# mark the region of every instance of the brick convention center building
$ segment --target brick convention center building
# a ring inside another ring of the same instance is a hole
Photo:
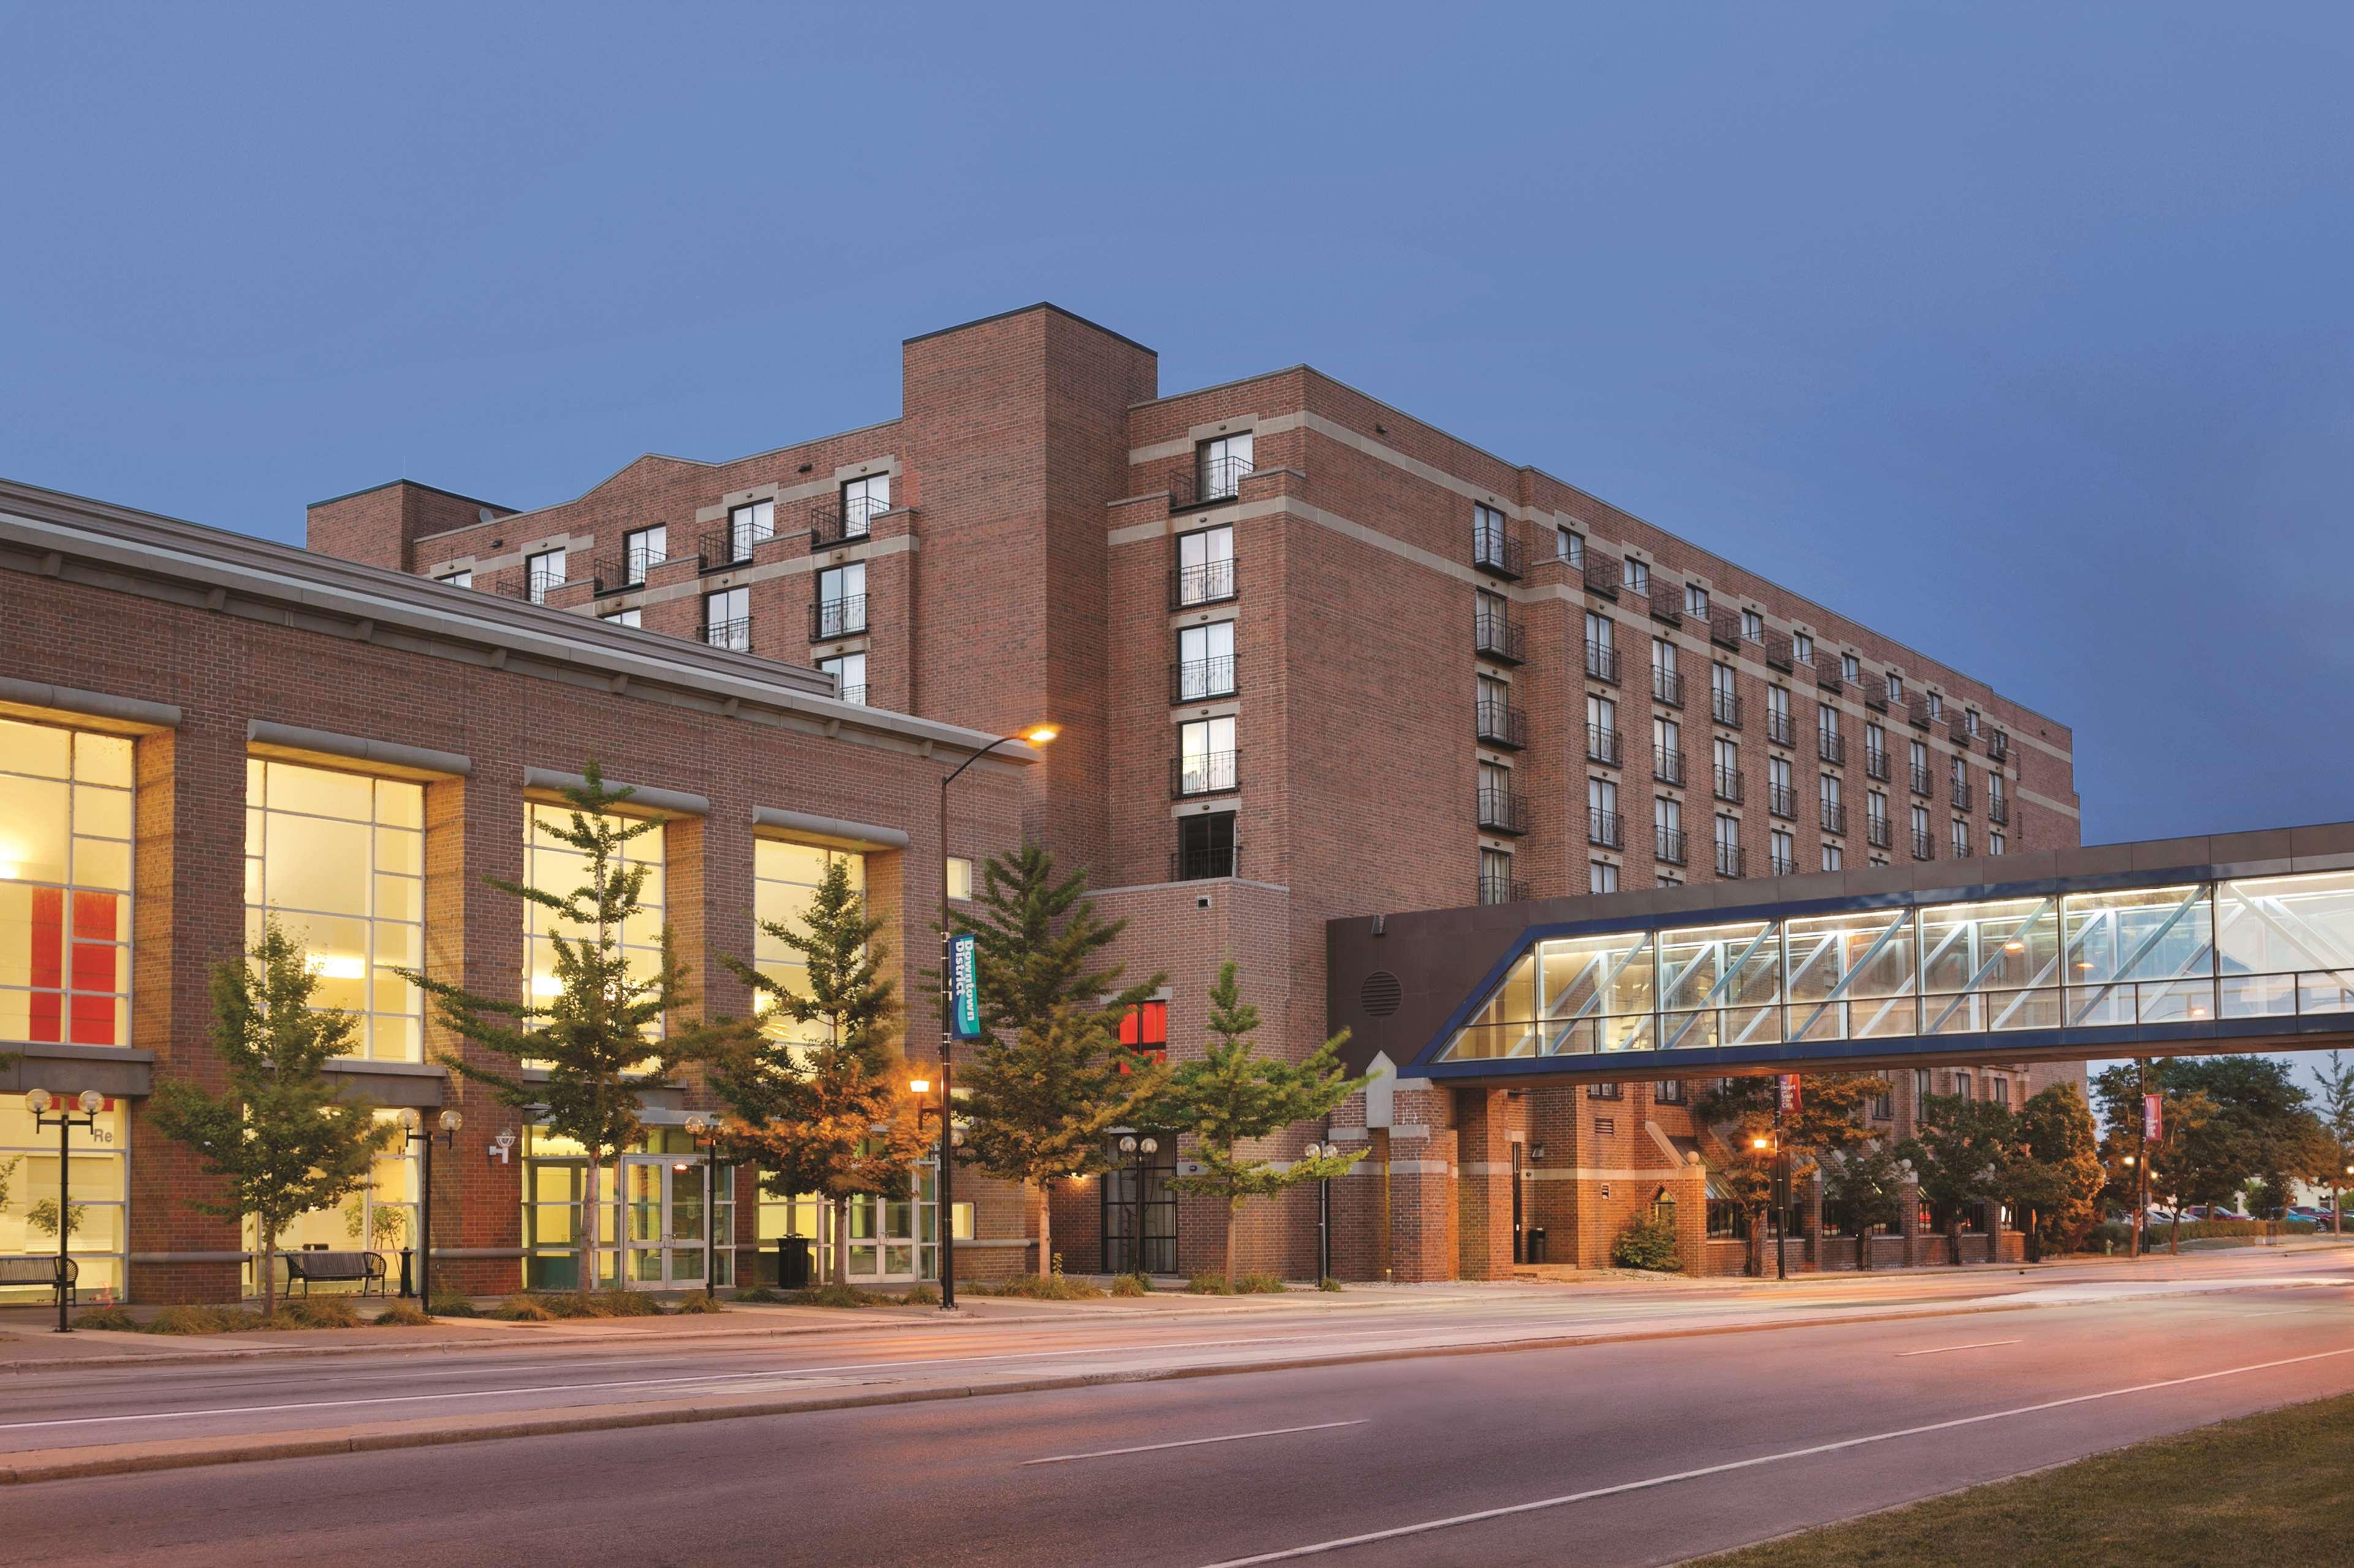
[[[967,891],[973,862],[1029,836],[1087,872],[1105,913],[1130,922],[1118,955],[1169,987],[1126,1032],[1182,1056],[1198,1048],[1214,968],[1232,955],[1272,1048],[1302,1055],[1328,1031],[1327,922],[1367,916],[1987,857],[2079,842],[2069,730],[1893,641],[1532,468],[1513,465],[1304,366],[1164,397],[1151,350],[1047,304],[907,340],[898,418],[721,462],[644,455],[574,501],[523,511],[402,480],[312,506],[306,552],[23,488],[0,490],[2,834],[69,846],[16,876],[26,914],[1,910],[0,1034],[22,1085],[108,1093],[109,1220],[87,1274],[145,1299],[228,1294],[245,1255],[237,1229],[185,1209],[186,1158],[143,1128],[138,1107],[155,1074],[203,1071],[204,975],[265,906],[313,920],[369,1038],[352,1079],[389,1107],[461,1103],[468,1115],[434,1244],[482,1290],[549,1277],[576,1160],[444,1079],[434,1021],[380,967],[409,953],[482,991],[531,982],[545,959],[519,908],[480,878],[526,874],[526,818],[591,754],[666,815],[659,886],[711,1006],[746,1004],[715,957],[752,948],[754,918],[792,910],[828,854],[851,854],[905,955],[931,952],[928,895],[943,869],[929,813],[940,774],[988,739],[1046,719],[1062,738],[966,775],[946,848],[950,888]],[[1549,1189],[1551,1261],[1599,1262],[1625,1207],[1604,1191],[1711,1142],[1675,1081],[1472,1097],[1407,1082],[1352,1101],[1328,1132],[1347,1146],[1397,1118],[1479,1124],[1463,1137]],[[1189,1271],[1218,1258],[1224,1217],[1167,1191],[1183,1151],[1166,1139],[1155,1163],[1056,1186],[1053,1234],[1068,1267]],[[1385,1212],[1399,1169],[1370,1160],[1335,1187],[1335,1270],[1352,1277],[1486,1276],[1511,1263],[1455,1224]],[[922,1197],[860,1215],[855,1279],[926,1277],[938,1222]],[[960,1273],[1032,1267],[1022,1196],[974,1181],[959,1224]],[[1317,1267],[1316,1197],[1302,1192],[1248,1215],[1245,1264],[1301,1277]],[[1893,1075],[1886,1125],[1899,1133],[1921,1088],[2022,1097],[2066,1067],[1999,1063]],[[393,1160],[365,1203],[311,1227],[338,1246],[412,1228],[417,1172]],[[692,1085],[649,1095],[660,1124],[628,1182],[691,1164]],[[746,1175],[717,1224],[745,1249],[815,1223],[795,1204],[760,1201]],[[15,1096],[0,1112],[0,1154],[40,1155]],[[1421,1208],[1454,1203],[1451,1156],[1414,1188]],[[682,1241],[651,1280],[699,1278],[701,1250]],[[8,1215],[0,1253],[42,1250]],[[1270,1152],[1284,1158],[1329,1129],[1304,1127]]]

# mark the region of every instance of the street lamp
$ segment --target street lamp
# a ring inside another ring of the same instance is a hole
[[[463,1118],[455,1107],[441,1110],[432,1129],[425,1128],[419,1112],[414,1108],[403,1109],[400,1118],[408,1142],[423,1145],[418,1264],[417,1296],[431,1311],[430,1275],[432,1181],[432,1156],[435,1144],[451,1148]],[[403,1294],[407,1296],[408,1281],[404,1269]]]
[[[69,1236],[74,1225],[69,1190],[69,1135],[74,1127],[95,1128],[97,1115],[106,1104],[103,1097],[94,1090],[83,1090],[75,1103],[81,1114],[76,1117],[71,1108],[60,1107],[53,1117],[49,1112],[55,1102],[48,1090],[37,1087],[27,1092],[25,1102],[37,1130],[55,1126],[59,1133],[58,1224],[58,1250],[56,1269],[58,1332],[71,1332],[69,1312]]]
[[[719,1162],[720,1140],[717,1128],[707,1117],[696,1112],[688,1116],[682,1127],[704,1157],[705,1175],[704,1228],[706,1234],[705,1297],[716,1300],[716,1280],[720,1238],[717,1228],[716,1197],[719,1192]],[[733,1236],[726,1237],[732,1255]]]
[[[941,1122],[938,1156],[936,1221],[940,1241],[941,1310],[955,1310],[953,1189],[952,1083],[953,1031],[948,836],[949,788],[965,770],[997,747],[1017,742],[1041,747],[1054,741],[1059,732],[1053,725],[1036,724],[1017,735],[1002,736],[980,747],[943,778],[940,788],[938,849],[941,863],[939,918],[941,968],[939,999],[941,1023],[940,1065]],[[1041,1272],[1046,1271],[1052,1260],[1041,1258]]]
[[[1774,1167],[1775,1210],[1773,1226],[1776,1244],[1777,1279],[1787,1279],[1787,1229],[1788,1201],[1787,1185],[1787,1156],[1780,1136],[1779,1119],[1780,1112],[1777,1099],[1776,1126],[1771,1135],[1753,1136],[1752,1148],[1757,1150],[1771,1150]]]
[[[1331,1177],[1323,1177],[1319,1181],[1319,1286],[1331,1277]],[[1324,1160],[1337,1157],[1341,1151],[1337,1144],[1310,1142],[1305,1152],[1308,1159]]]
[[[1133,1170],[1133,1210],[1129,1235],[1129,1273],[1141,1274],[1147,1272],[1143,1255],[1146,1160],[1158,1152],[1158,1139],[1149,1135],[1140,1138],[1129,1133],[1121,1137],[1118,1146],[1121,1153],[1137,1156]]]

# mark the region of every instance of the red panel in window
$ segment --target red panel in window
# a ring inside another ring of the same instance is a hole
[[[76,891],[74,897],[73,936],[79,940],[104,942],[119,941],[123,934],[117,928],[118,899],[115,895]]]
[[[1149,1049],[1165,1045],[1167,1041],[1167,1003],[1156,1001],[1142,1003],[1121,1021],[1119,1039],[1122,1044],[1132,1049]]]
[[[62,1042],[62,999],[58,993],[64,986],[64,895],[61,889],[34,887],[31,891],[28,967],[32,990],[28,1038],[35,1042]]]
[[[71,1041],[80,1044],[114,1045],[125,1043],[117,1038],[117,1001],[111,995],[76,994],[70,998]]]

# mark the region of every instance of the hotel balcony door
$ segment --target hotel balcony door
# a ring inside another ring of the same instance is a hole
[[[1112,1156],[1116,1163],[1102,1181],[1104,1267],[1110,1273],[1176,1274],[1177,1270],[1177,1207],[1174,1193],[1166,1183],[1176,1172],[1175,1136],[1162,1133],[1156,1140],[1161,1146],[1152,1155],[1120,1154],[1115,1145]]]

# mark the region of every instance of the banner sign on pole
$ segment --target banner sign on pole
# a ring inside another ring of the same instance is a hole
[[[2162,1097],[2155,1093],[2144,1096],[2144,1138],[2146,1142],[2158,1142],[2162,1140]]]
[[[976,939],[970,932],[951,935],[949,972],[951,1033],[959,1040],[979,1039],[982,1033],[980,1016]]]
[[[1792,1074],[1777,1075],[1777,1107],[1786,1114],[1795,1112],[1800,1108],[1801,1097],[1799,1075]]]

